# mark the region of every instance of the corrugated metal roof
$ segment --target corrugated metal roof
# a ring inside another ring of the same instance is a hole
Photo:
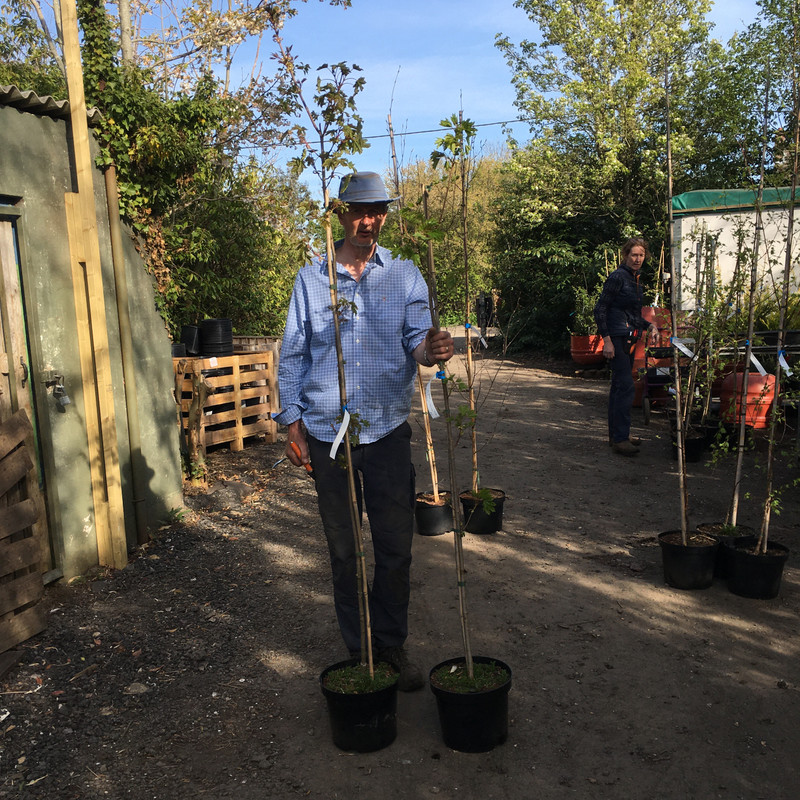
[[[68,118],[69,112],[69,100],[57,100],[50,96],[39,97],[33,90],[20,90],[15,85],[0,86],[0,105],[14,107],[26,112],[41,116],[48,116],[56,118]],[[101,112],[95,107],[87,110],[87,115],[90,126],[100,121]]]

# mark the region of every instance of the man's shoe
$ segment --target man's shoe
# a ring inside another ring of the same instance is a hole
[[[378,661],[386,662],[393,665],[399,672],[398,689],[404,692],[416,691],[424,686],[424,679],[420,668],[409,660],[408,656],[403,647],[390,647],[379,650],[377,654]]]
[[[614,443],[612,447],[615,453],[627,456],[633,456],[639,454],[639,449],[632,444],[630,440],[626,440]]]
[[[631,444],[637,447],[641,445],[642,441],[639,437],[635,437],[631,436],[628,440]],[[609,446],[613,447],[614,443],[613,438],[609,435]]]

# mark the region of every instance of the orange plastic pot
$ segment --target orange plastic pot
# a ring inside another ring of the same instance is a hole
[[[749,372],[748,377],[748,383],[746,391],[746,405],[745,424],[754,429],[765,429],[768,425],[769,413],[775,398],[775,375],[762,376],[759,372]],[[734,424],[738,423],[741,412],[744,373],[737,372],[729,375],[723,380],[720,396],[720,416],[723,420]]]
[[[587,366],[601,364],[604,362],[603,350],[603,341],[601,335],[596,334],[592,335],[571,335],[570,340],[570,350],[572,359],[578,364]]]

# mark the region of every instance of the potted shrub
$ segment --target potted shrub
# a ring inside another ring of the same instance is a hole
[[[505,492],[500,489],[480,487],[477,454],[477,414],[475,384],[475,373],[471,335],[470,311],[471,307],[467,229],[467,208],[469,177],[469,158],[477,129],[472,121],[464,119],[461,113],[441,122],[442,127],[452,130],[437,140],[436,144],[439,149],[432,153],[431,160],[435,167],[443,160],[452,172],[458,167],[461,193],[460,201],[462,225],[461,231],[463,258],[465,339],[465,363],[466,383],[454,381],[453,385],[464,391],[468,402],[459,407],[456,420],[460,431],[468,430],[470,435],[472,458],[472,477],[470,489],[457,493],[466,519],[464,530],[472,533],[487,534],[502,530],[502,520]]]
[[[320,179],[324,208],[322,223],[325,234],[334,340],[337,355],[339,400],[342,413],[340,446],[349,478],[349,498],[357,564],[358,602],[361,633],[361,658],[339,662],[328,667],[320,675],[321,690],[326,699],[334,744],[343,750],[365,752],[388,746],[396,738],[396,706],[398,671],[393,665],[374,663],[371,634],[364,546],[355,486],[350,436],[358,431],[358,419],[347,411],[347,390],[340,330],[341,316],[346,312],[337,295],[336,261],[332,231],[333,208],[329,196],[329,186],[337,167],[353,168],[346,156],[363,148],[360,119],[355,113],[354,97],[362,87],[362,80],[352,80],[350,68],[343,64],[331,65],[329,78],[317,80],[317,92],[311,105],[302,95],[307,66],[296,64],[290,49],[285,47],[280,34],[280,19],[276,16],[273,20],[273,38],[279,49],[279,61],[297,100],[298,108],[305,111],[313,130],[313,137],[307,137],[305,128],[297,124],[294,131],[305,155],[295,160],[292,165],[298,174],[307,166],[311,166]]]
[[[790,551],[784,545],[769,541],[769,529],[772,512],[779,509],[780,489],[774,486],[774,469],[776,441],[776,428],[782,411],[778,402],[772,405],[769,417],[768,447],[766,473],[766,489],[760,529],[754,545],[747,541],[736,542],[729,554],[728,586],[733,593],[754,598],[770,599],[778,596],[783,570]],[[789,198],[782,290],[779,304],[778,337],[776,352],[775,392],[778,399],[781,395],[781,384],[785,361],[785,344],[787,336],[787,323],[791,309],[789,292],[792,276],[792,250],[795,198],[798,181],[798,162],[800,158],[800,100],[797,95],[797,84],[795,79],[795,92],[792,183]],[[761,180],[756,208],[757,220],[752,269],[747,350],[749,358],[753,334],[755,311],[755,275],[761,225],[760,201],[764,170],[764,155],[762,150]],[[737,482],[741,473],[741,454],[746,413],[746,394],[742,395],[741,404],[739,451],[737,465]],[[793,486],[799,482],[795,478]]]
[[[418,534],[426,536],[440,535],[449,531],[453,530],[453,516],[450,492],[439,491],[438,473],[430,423],[431,417],[428,400],[428,393],[423,383],[419,367],[417,373],[426,441],[426,449],[427,459],[430,471],[432,491],[417,493],[415,500],[415,520]]]
[[[680,589],[701,589],[711,585],[718,542],[713,538],[689,529],[687,477],[684,443],[687,431],[687,420],[691,418],[685,411],[682,353],[678,346],[678,319],[681,312],[677,288],[674,284],[670,293],[671,323],[671,342],[673,346],[673,367],[675,378],[674,392],[676,427],[675,431],[677,452],[681,516],[681,529],[662,532],[658,537],[661,552],[665,583]],[[666,134],[667,168],[667,198],[668,218],[666,252],[672,253],[672,163],[669,70],[665,65]]]
[[[416,533],[425,536],[441,535],[453,529],[452,505],[450,493],[440,490],[430,421],[439,417],[434,407],[430,392],[433,379],[424,384],[421,366],[417,367],[417,377],[426,446],[426,455],[429,468],[432,488],[430,492],[417,492],[415,499],[415,513]],[[426,189],[422,195],[423,213],[421,218],[419,212],[404,206],[397,167],[395,161],[394,176],[395,195],[399,197],[401,243],[398,249],[398,254],[420,266],[420,247],[425,246],[431,260],[434,239],[440,239],[442,235],[439,226],[429,217]],[[413,236],[410,232],[406,221],[412,221],[415,231]],[[435,308],[432,292],[429,284],[430,307]],[[390,137],[394,148],[393,132],[390,125]]]
[[[602,289],[602,283],[591,292],[584,286],[575,287],[575,309],[573,313],[570,328],[570,353],[573,361],[582,366],[591,366],[602,365],[606,362],[603,353],[603,339],[597,332],[593,311]]]
[[[509,666],[498,659],[473,655],[468,621],[463,546],[464,527],[460,504],[453,504],[454,549],[460,617],[464,654],[439,663],[431,669],[429,676],[431,690],[436,698],[438,714],[444,741],[449,748],[465,752],[485,752],[506,741],[508,722],[508,695],[511,687],[512,675]],[[457,482],[455,456],[456,438],[454,432],[455,419],[450,410],[450,391],[453,383],[446,375],[441,363],[437,375],[442,382],[448,449],[448,462],[452,496],[457,495]],[[453,135],[450,145],[456,153],[463,152],[463,138],[474,126],[460,117],[452,119]],[[431,251],[429,248],[428,269],[431,292],[433,325],[438,326],[438,316],[436,303],[436,280]]]

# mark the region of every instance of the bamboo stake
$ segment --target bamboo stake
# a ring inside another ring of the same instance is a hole
[[[451,502],[454,528],[454,549],[459,605],[459,611],[467,672],[469,679],[474,678],[474,672],[468,618],[463,548],[463,523],[458,494],[458,488],[455,459],[455,440],[444,361],[437,364],[437,375],[442,381],[443,400],[446,424],[448,448],[448,462],[450,481]],[[433,328],[439,329],[437,290],[432,245],[429,241],[427,265],[429,293],[431,300],[431,315]],[[426,187],[423,193],[423,204],[426,220],[428,217],[428,195]]]
[[[793,64],[792,86],[794,97],[794,143],[792,177],[788,211],[785,259],[784,265],[782,295],[780,304],[779,335],[777,350],[774,402],[770,416],[767,462],[767,482],[761,527],[755,553],[763,554],[767,552],[771,512],[774,498],[773,494],[774,464],[776,437],[776,428],[779,414],[778,407],[781,395],[781,383],[782,371],[780,357],[784,349],[786,333],[786,316],[789,299],[789,286],[791,278],[795,195],[798,184],[798,169],[800,164],[800,85],[798,79],[796,60]],[[798,29],[795,21],[792,32],[794,45],[797,45]]]
[[[474,368],[471,341],[469,268],[468,245],[467,208],[467,188],[466,159],[463,128],[460,128],[461,219],[462,239],[462,249],[464,269],[464,297],[465,307],[464,311],[465,327],[466,369],[470,415],[470,433],[472,456],[472,494],[477,494],[479,486],[479,478],[477,454],[476,407],[474,384]],[[463,125],[463,111],[459,111],[459,126]]]
[[[430,417],[421,369],[421,365],[417,365],[417,380],[423,419],[423,424],[425,435],[427,458],[431,475],[432,488],[432,492],[435,504],[438,505],[440,501],[436,463],[430,421]]]
[[[423,424],[425,432],[426,451],[428,463],[431,475],[432,492],[436,505],[440,502],[435,454],[430,423],[430,418],[420,364],[417,367],[417,379],[423,416]],[[389,132],[392,159],[395,194],[400,198],[398,204],[402,210],[402,195],[400,185],[398,164],[395,147],[395,142],[391,114],[389,114],[387,120]],[[406,231],[402,214],[399,220],[400,238],[405,239]],[[429,252],[432,247],[432,243],[429,239],[428,244]],[[429,219],[426,206],[426,220]]]
[[[680,501],[681,535],[683,546],[688,545],[688,498],[683,418],[683,401],[681,383],[680,351],[673,345],[673,364],[675,375],[676,428]],[[671,257],[673,246],[672,240],[673,220],[672,197],[673,186],[672,179],[673,173],[671,139],[669,65],[665,63],[666,136],[667,160],[667,200],[668,222],[666,242],[668,252]],[[673,277],[670,295],[671,315],[671,334],[673,341],[678,337],[677,321],[679,312],[679,288]]]
[[[358,507],[355,485],[355,473],[352,456],[348,427],[342,441],[348,478],[349,507],[356,554],[357,573],[361,636],[361,660],[368,664],[370,677],[374,679],[371,626],[368,598],[368,589],[363,534]],[[331,304],[333,313],[340,405],[343,415],[347,409],[347,396],[339,313],[335,254],[330,217],[330,199],[323,168],[323,200],[326,211],[325,222],[327,267]]]
[[[767,141],[770,85],[770,72],[768,63],[767,68],[762,133],[762,147],[760,157],[759,180],[756,203],[756,225],[754,234],[750,278],[750,293],[748,301],[748,324],[744,368],[739,396],[739,423],[737,449],[737,457],[733,490],[730,508],[730,524],[735,526],[737,522],[746,434],[746,418],[750,365],[752,354],[752,341],[754,329],[755,303],[758,274],[758,262],[763,224],[762,210]],[[734,399],[738,395],[734,385]]]

